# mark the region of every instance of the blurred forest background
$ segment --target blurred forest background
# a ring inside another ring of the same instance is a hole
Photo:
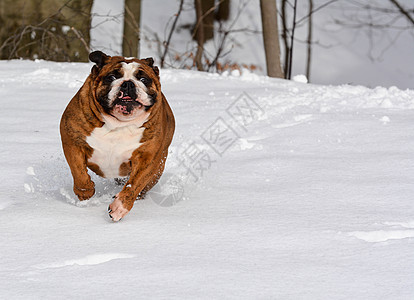
[[[246,69],[260,74],[289,79],[296,74],[304,74],[311,82],[329,84],[343,83],[387,86],[396,85],[401,88],[413,88],[414,74],[414,1],[408,0],[191,0],[0,0],[0,58],[4,60],[15,59],[41,59],[64,62],[87,62],[90,50],[102,50],[110,54],[141,57],[154,56],[161,67],[189,69],[211,72],[238,72]]]

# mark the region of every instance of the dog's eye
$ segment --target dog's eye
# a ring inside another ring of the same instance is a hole
[[[113,81],[117,79],[115,75],[111,74],[112,75],[108,75],[107,78],[108,81]]]
[[[116,74],[110,74],[104,77],[104,81],[107,83],[111,83],[112,82],[118,78],[120,78],[115,75]]]
[[[151,82],[150,79],[143,77],[139,78],[140,81],[145,85],[151,84],[149,83]]]

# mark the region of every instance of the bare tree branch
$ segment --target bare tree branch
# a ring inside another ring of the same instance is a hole
[[[72,26],[71,29],[82,43],[83,43],[84,46],[87,51],[87,52],[91,52],[91,50],[88,44],[85,40],[81,34],[77,29]]]
[[[298,26],[302,22],[307,19],[320,10],[326,7],[335,2],[340,1],[338,0],[331,0],[321,5],[315,9],[313,9],[313,4],[312,6],[312,10],[309,10],[308,14],[297,21]]]
[[[211,67],[216,66],[216,71],[217,69],[217,64],[218,60],[220,57],[224,48],[226,40],[230,32],[231,31],[224,31],[223,33],[223,37],[218,48],[216,55],[213,60],[209,65],[208,67],[208,71],[209,71]],[[219,32],[221,32],[222,23],[220,21],[220,27]]]
[[[164,63],[166,55],[167,55],[171,39],[177,23],[179,17],[183,9],[184,0],[181,0],[180,3],[178,11],[175,16],[175,18],[170,31],[169,34],[168,38],[166,42],[164,42],[164,51],[162,56],[161,57],[161,62],[160,64],[162,69],[164,67]]]
[[[390,2],[394,4],[405,17],[414,25],[414,19],[401,5],[397,0],[390,0]]]

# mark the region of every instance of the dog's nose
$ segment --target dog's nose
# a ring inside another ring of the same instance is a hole
[[[135,87],[134,83],[131,81],[126,81],[122,83],[121,87],[125,89],[134,89]]]
[[[131,81],[124,81],[121,86],[121,90],[125,92],[124,93],[130,96],[136,95],[135,94],[135,84]]]

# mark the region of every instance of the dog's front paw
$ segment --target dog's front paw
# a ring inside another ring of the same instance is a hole
[[[95,188],[93,182],[91,182],[91,183],[85,186],[80,187],[75,185],[73,189],[75,193],[80,201],[86,200],[92,197],[95,193]]]
[[[109,205],[108,209],[109,215],[112,219],[112,220],[116,222],[121,220],[131,209],[133,207],[129,207],[128,209],[128,206],[124,204],[124,202],[120,200],[119,194],[115,196],[115,200]]]

